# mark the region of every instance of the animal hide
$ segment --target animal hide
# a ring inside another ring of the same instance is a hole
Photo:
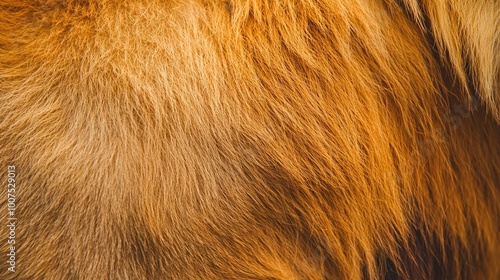
[[[0,0],[0,201],[1,235],[0,279],[296,279],[500,279],[500,2],[496,0],[212,0]]]

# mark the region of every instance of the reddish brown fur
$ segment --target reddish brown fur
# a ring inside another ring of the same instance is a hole
[[[1,222],[7,221],[6,165],[17,166],[17,272],[7,272],[7,242],[1,242],[0,279],[500,279],[500,234],[500,104],[499,83],[500,51],[500,3],[494,0],[385,0],[316,0],[166,1],[100,0],[0,0],[0,104]],[[2,238],[9,235],[4,225],[0,231]]]

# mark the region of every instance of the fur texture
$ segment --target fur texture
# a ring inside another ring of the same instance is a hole
[[[7,271],[8,242],[1,242],[0,279],[458,279],[500,279],[500,104],[499,83],[500,51],[500,2],[493,0],[244,0],[238,1],[170,0],[0,0],[0,155],[2,187],[7,184],[7,165],[17,166],[17,272]],[[7,188],[1,188],[1,223],[7,220]],[[8,236],[8,227],[0,227],[2,240]]]

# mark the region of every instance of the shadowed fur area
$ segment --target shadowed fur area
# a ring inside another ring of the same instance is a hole
[[[500,279],[500,2],[493,0],[228,0],[0,0],[0,219],[0,279],[264,279],[268,280],[377,279]],[[16,273],[8,270],[7,184],[7,165],[16,168]]]

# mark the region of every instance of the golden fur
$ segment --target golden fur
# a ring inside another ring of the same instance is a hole
[[[500,96],[499,89],[500,45],[500,2],[493,0],[282,0],[209,1],[205,0],[0,0],[0,157],[2,186],[7,184],[7,165],[17,166],[17,272],[7,271],[6,256],[0,260],[0,279],[500,279]],[[7,188],[1,187],[1,223],[7,220]],[[2,257],[8,252],[7,242],[1,241]],[[8,235],[6,226],[0,228],[2,239]]]

